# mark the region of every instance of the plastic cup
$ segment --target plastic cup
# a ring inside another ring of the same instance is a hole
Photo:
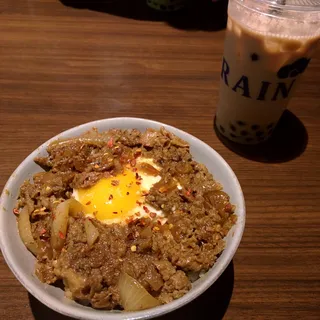
[[[220,92],[215,122],[216,128],[223,136],[232,141],[243,144],[256,144],[267,140],[271,135],[274,129],[301,79],[302,75],[307,67],[320,39],[320,0],[289,0],[280,2],[267,0],[229,0],[228,13],[228,19],[221,73]]]

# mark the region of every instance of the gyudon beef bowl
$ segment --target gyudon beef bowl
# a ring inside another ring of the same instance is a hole
[[[29,156],[18,168],[9,180],[2,195],[2,210],[0,218],[1,246],[3,254],[10,268],[25,287],[37,298],[50,307],[64,314],[82,319],[103,319],[149,318],[171,311],[189,302],[209,287],[223,271],[231,260],[239,244],[244,227],[245,211],[241,188],[231,169],[217,153],[201,141],[175,128],[148,120],[131,118],[116,118],[93,122],[69,130],[47,142]]]

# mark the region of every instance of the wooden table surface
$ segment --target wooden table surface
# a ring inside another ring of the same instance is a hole
[[[230,151],[217,137],[213,129],[213,120],[218,94],[219,75],[223,46],[226,3],[215,4],[198,1],[198,6],[172,16],[166,16],[147,9],[143,2],[122,0],[112,5],[99,6],[99,1],[45,0],[0,0],[0,147],[1,151],[0,191],[12,172],[29,153],[46,140],[66,129],[93,120],[121,116],[143,117],[161,121],[187,131],[206,142],[225,158],[239,178],[245,197],[247,208],[246,229],[240,246],[231,264],[219,280],[195,302],[163,319],[320,319],[320,102],[320,58],[314,58],[305,74],[304,81],[290,105],[291,111],[280,127],[279,141],[285,136],[281,146],[270,147],[263,163]],[[53,312],[29,295],[12,274],[1,256],[0,261],[0,319],[15,320],[68,319]]]

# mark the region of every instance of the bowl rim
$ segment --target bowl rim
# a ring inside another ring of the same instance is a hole
[[[51,142],[63,136],[71,134],[78,130],[82,133],[101,124],[106,124],[106,130],[119,127],[119,123],[128,123],[128,128],[130,128],[129,124],[133,125],[138,124],[154,127],[164,127],[169,131],[181,137],[186,137],[190,140],[206,149],[209,154],[213,154],[223,165],[231,178],[237,192],[240,204],[237,207],[237,213],[241,220],[233,235],[233,240],[230,246],[230,254],[223,259],[215,273],[208,277],[195,288],[187,293],[182,297],[167,304],[153,308],[134,312],[112,312],[104,310],[97,310],[90,308],[81,310],[71,305],[63,304],[58,301],[43,289],[38,287],[29,280],[27,276],[18,272],[16,267],[11,262],[11,253],[7,250],[3,236],[1,221],[0,218],[0,247],[4,258],[11,271],[23,286],[37,299],[49,308],[67,316],[78,319],[89,320],[121,320],[128,319],[132,320],[139,319],[150,319],[173,311],[187,304],[199,296],[209,288],[219,277],[227,267],[233,258],[240,244],[244,230],[246,217],[246,211],[243,193],[239,182],[235,174],[229,165],[217,151],[201,140],[190,134],[180,129],[164,123],[144,118],[126,117],[116,117],[92,121],[73,127],[58,134],[43,143],[25,158],[14,171],[9,178],[3,189],[0,199],[0,215],[3,216],[8,213],[4,209],[4,203],[10,202],[9,197],[4,196],[6,191],[12,189],[15,185],[15,178],[23,169],[28,162],[33,160],[38,154],[39,150],[46,149],[46,146]]]

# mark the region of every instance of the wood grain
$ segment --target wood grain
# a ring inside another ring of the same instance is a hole
[[[307,145],[302,153],[285,162],[273,163],[255,162],[232,152],[221,143],[213,129],[213,117],[217,101],[220,65],[223,49],[224,30],[219,30],[219,17],[224,16],[225,5],[205,4],[205,15],[200,16],[200,8],[193,12],[198,15],[188,24],[182,13],[169,18],[138,7],[132,20],[125,1],[115,9],[105,6],[93,10],[72,8],[57,0],[1,0],[0,5],[0,144],[1,153],[0,190],[20,162],[39,145],[51,137],[66,129],[92,120],[120,116],[144,117],[164,122],[187,131],[206,142],[225,158],[238,176],[244,192],[247,206],[247,222],[244,237],[232,265],[217,283],[193,305],[163,319],[195,318],[212,319],[223,319],[320,319],[320,161],[320,94],[319,90],[320,60],[315,57],[306,72],[304,81],[290,105],[290,110],[301,120],[308,135]],[[21,319],[67,319],[52,312],[31,297],[15,278],[1,256],[0,261],[0,318],[10,320]],[[140,16],[138,8],[145,11]]]

